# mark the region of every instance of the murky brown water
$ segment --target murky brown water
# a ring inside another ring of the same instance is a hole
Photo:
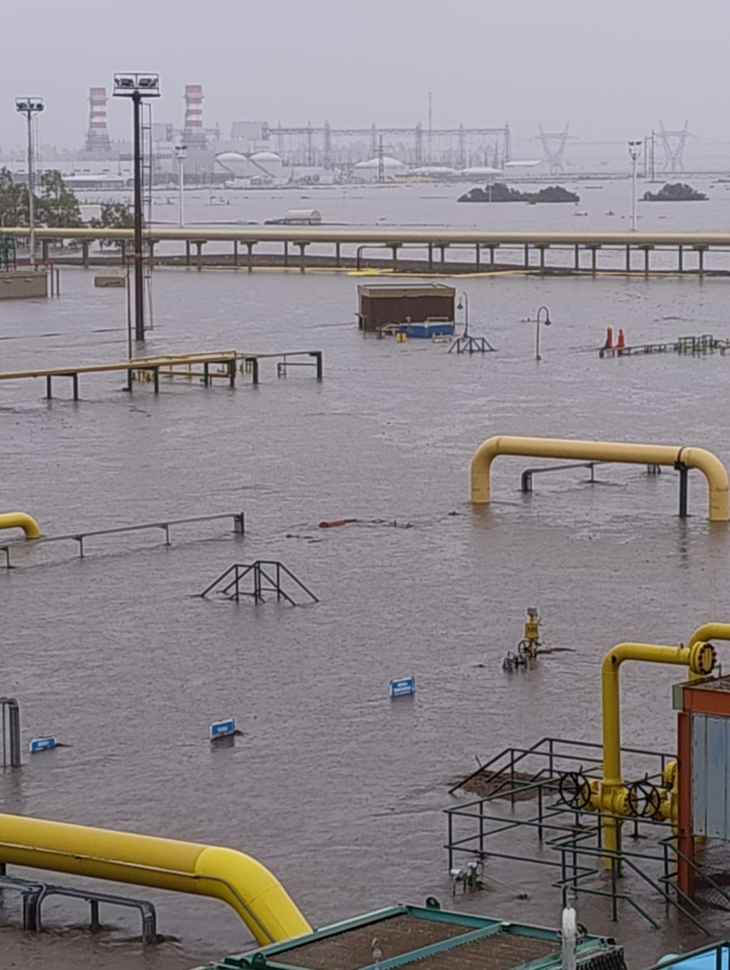
[[[187,533],[197,540],[164,548],[147,540],[101,541],[82,562],[70,550],[19,555],[20,569],[0,575],[3,620],[2,691],[20,698],[25,739],[50,731],[69,745],[0,778],[1,810],[239,847],[271,867],[312,922],[319,925],[397,901],[421,901],[429,893],[449,902],[443,815],[449,782],[509,743],[531,743],[547,733],[599,740],[599,661],[607,648],[626,637],[657,642],[684,641],[701,621],[727,618],[728,532],[707,523],[705,482],[691,477],[689,521],[677,520],[677,476],[646,477],[640,468],[601,469],[597,486],[581,483],[582,472],[539,478],[532,497],[519,494],[519,458],[496,463],[492,507],[476,510],[469,505],[469,461],[476,446],[488,435],[505,432],[704,445],[730,461],[725,400],[730,358],[600,361],[595,352],[607,323],[624,326],[630,343],[705,331],[728,337],[726,282],[690,280],[474,279],[467,282],[473,333],[486,333],[500,351],[483,359],[450,357],[442,344],[364,340],[354,326],[357,278],[345,275],[160,271],[155,274],[156,328],[146,345],[149,352],[228,347],[256,350],[325,349],[325,383],[302,371],[278,381],[270,364],[260,388],[136,390],[130,399],[119,376],[81,378],[82,402],[42,401],[42,382],[0,383],[0,425],[3,437],[0,509],[26,508],[49,533],[245,509],[249,531],[242,545],[217,527]],[[91,272],[66,270],[61,301],[0,306],[2,369],[125,357],[124,294],[94,289]],[[139,891],[158,904],[161,932],[181,938],[151,955],[118,941],[139,929],[116,912],[104,966],[186,967],[248,945],[239,919],[216,901]],[[312,609],[208,603],[193,596],[234,560],[281,559],[317,593],[322,602]],[[625,739],[640,746],[673,748],[672,671],[635,667],[624,676]],[[505,881],[531,897],[517,902],[508,889],[466,898],[465,909],[556,925],[559,900],[538,871],[514,867]],[[546,644],[576,649],[547,658],[528,676],[510,677],[501,671],[501,658],[521,635],[525,606],[540,606]],[[676,945],[676,934],[651,933],[631,919],[615,927],[591,910],[590,930],[617,932],[643,965]],[[21,966],[48,966],[48,944],[4,930],[0,942]],[[245,733],[232,749],[210,750],[208,722],[231,712]],[[543,362],[533,361],[534,325],[518,322],[546,302],[555,324],[543,334]],[[70,932],[51,951],[91,967],[96,949]],[[414,702],[390,703],[388,679],[412,673],[419,682]],[[345,517],[411,523],[411,529],[366,523],[320,533],[319,520]],[[66,925],[86,915],[75,905],[52,903],[46,921]]]

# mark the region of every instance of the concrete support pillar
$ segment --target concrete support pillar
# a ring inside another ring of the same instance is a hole
[[[234,267],[238,267],[239,261],[238,240],[234,240],[233,245],[233,261]]]
[[[529,248],[529,244],[526,243],[524,246],[524,264],[525,268],[529,268],[530,264]]]
[[[678,247],[678,271],[682,274],[684,270],[683,267],[683,246],[680,244]]]
[[[285,239],[284,244],[284,252],[283,256],[284,260],[284,266],[287,267],[289,266],[289,243]]]
[[[398,264],[398,256],[399,244],[394,244],[390,246],[392,256],[393,270],[397,272]]]
[[[42,239],[42,261],[46,263],[49,261],[49,241],[46,239]]]
[[[543,274],[545,267],[545,252],[546,246],[539,246],[539,263],[540,273]]]
[[[186,266],[190,267],[191,263],[191,246],[190,241],[188,238],[185,243],[186,249]]]
[[[595,276],[597,269],[597,247],[593,246],[591,249],[591,273]]]
[[[445,256],[446,249],[449,247],[441,243],[440,248],[441,256],[441,260],[442,268],[446,261]]]
[[[574,250],[574,269],[576,272],[580,270],[580,248],[578,244],[576,244]]]
[[[254,242],[247,242],[247,269],[250,274],[253,270],[253,254]]]
[[[704,255],[705,247],[696,247],[698,252],[698,271],[701,278],[704,274]]]
[[[335,263],[336,267],[341,267],[341,243],[336,241],[335,248]]]
[[[300,272],[303,273],[306,271],[306,251],[307,243],[299,243],[300,253]]]
[[[480,272],[481,266],[481,248],[479,243],[476,243],[475,248],[475,268],[476,272]]]
[[[626,255],[625,268],[627,273],[630,273],[631,269],[631,249],[630,245],[626,245]]]
[[[149,261],[151,271],[154,267],[154,250],[155,242],[149,240]]]
[[[428,266],[429,270],[433,270],[433,243],[428,243]]]
[[[126,257],[127,247],[126,240],[120,240],[120,260],[123,266],[126,264]]]
[[[645,246],[644,253],[644,274],[648,277],[650,273],[650,248]]]
[[[494,270],[495,262],[495,248],[494,244],[489,246],[490,258],[490,268]]]
[[[84,267],[89,267],[89,241],[85,239],[82,242],[82,262]]]
[[[200,271],[202,270],[202,250],[204,243],[200,240],[195,242],[197,249],[197,270]]]

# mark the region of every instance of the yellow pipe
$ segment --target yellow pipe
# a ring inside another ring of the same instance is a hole
[[[259,944],[266,945],[311,932],[311,927],[273,874],[252,857],[231,849],[11,815],[0,815],[0,861],[6,863],[213,897],[223,900],[235,909]]]
[[[603,776],[600,786],[593,786],[593,805],[599,810],[614,815],[624,815],[629,813],[628,792],[623,781],[621,763],[620,684],[619,675],[621,664],[626,660],[687,666],[694,673],[703,676],[711,673],[715,662],[715,651],[707,642],[697,639],[692,645],[679,647],[627,642],[617,645],[605,655],[602,666],[603,754]],[[604,843],[607,849],[616,851],[618,847],[617,823],[615,819],[606,818],[604,822]],[[612,860],[606,859],[606,867],[611,868]]]
[[[714,521],[727,521],[730,516],[728,497],[730,486],[727,472],[721,461],[712,453],[702,448],[633,443],[603,442],[584,440],[507,436],[495,436],[484,441],[475,452],[471,466],[471,500],[478,505],[490,502],[490,474],[493,460],[500,455],[514,455],[575,460],[665,465],[674,466],[678,461],[705,474],[709,488],[709,520]]]
[[[699,627],[691,636],[689,642],[689,648],[694,647],[697,642],[708,642],[714,640],[730,641],[730,624],[713,622],[705,624]],[[694,672],[690,670],[690,680],[694,680],[701,679],[706,674]]]
[[[26,539],[36,539],[41,537],[40,527],[34,518],[28,514],[23,512],[11,512],[9,513],[0,513],[0,530],[15,528],[22,528],[25,534]]]

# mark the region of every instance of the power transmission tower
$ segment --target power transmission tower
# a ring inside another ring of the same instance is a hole
[[[541,124],[539,126],[539,138],[542,144],[543,149],[544,159],[548,164],[551,175],[564,171],[563,166],[563,159],[566,145],[569,138],[569,124],[567,124],[562,132],[555,133],[549,132],[545,132]]]
[[[674,173],[678,171],[684,171],[683,160],[683,154],[687,138],[690,134],[688,131],[688,119],[683,129],[679,130],[668,130],[664,128],[663,122],[660,121],[660,133],[664,155],[664,171]]]

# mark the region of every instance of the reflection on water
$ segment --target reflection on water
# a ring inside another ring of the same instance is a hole
[[[229,347],[254,350],[324,349],[326,378],[320,386],[303,370],[280,380],[264,365],[260,388],[164,388],[158,399],[145,386],[125,395],[120,375],[81,378],[81,402],[43,401],[41,382],[0,383],[3,448],[2,508],[33,512],[47,534],[244,509],[248,532],[242,546],[223,535],[183,544],[105,544],[82,561],[56,554],[46,566],[31,549],[0,582],[3,610],[2,692],[19,697],[25,738],[51,732],[70,747],[32,759],[21,773],[0,778],[1,809],[239,847],[271,867],[317,925],[401,900],[420,902],[430,893],[449,903],[443,809],[451,781],[509,743],[530,743],[547,734],[600,738],[599,663],[606,648],[626,638],[677,644],[702,621],[727,618],[728,531],[708,524],[706,486],[700,476],[691,476],[689,521],[677,520],[677,474],[645,475],[642,468],[600,467],[601,484],[588,485],[582,470],[537,478],[533,495],[519,493],[520,459],[501,459],[495,464],[492,506],[473,510],[468,502],[469,460],[479,441],[496,432],[700,444],[730,462],[724,394],[730,360],[719,357],[599,361],[596,351],[608,323],[624,326],[629,340],[668,339],[689,331],[727,334],[724,282],[469,279],[471,330],[487,334],[500,351],[483,359],[450,357],[442,344],[364,340],[353,323],[357,280],[350,276],[155,272],[156,325],[147,352]],[[93,289],[92,273],[67,270],[60,302],[3,305],[4,368],[124,358],[124,294]],[[322,600],[312,609],[205,602],[194,595],[233,561],[280,559]],[[247,941],[239,920],[220,903],[139,891],[160,904],[160,931],[180,937],[182,962],[242,949]],[[672,670],[636,668],[622,677],[626,733],[640,747],[673,748]],[[499,866],[491,892],[457,902],[466,909],[556,925],[559,898],[531,868]],[[539,606],[546,646],[569,647],[518,678],[502,673],[501,659],[520,637],[527,605]],[[671,935],[637,933],[634,920],[615,926],[593,915],[590,930],[617,932],[647,961],[675,945]],[[232,714],[245,735],[227,750],[210,749],[208,724]],[[532,359],[534,327],[518,322],[545,302],[552,312],[540,365]],[[412,702],[389,701],[388,681],[414,673],[419,690]],[[321,519],[371,520],[319,531]]]

